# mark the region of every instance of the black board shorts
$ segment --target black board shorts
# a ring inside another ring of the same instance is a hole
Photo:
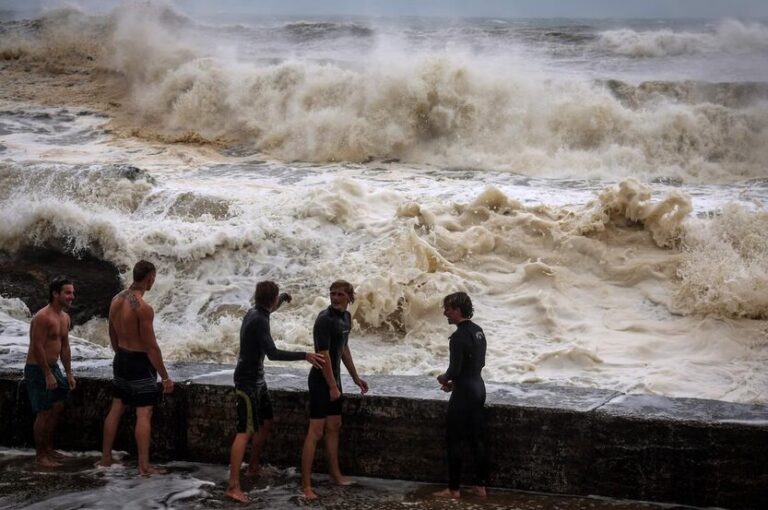
[[[113,397],[122,400],[124,404],[139,407],[152,406],[156,405],[162,392],[161,386],[157,381],[157,373],[150,361],[146,352],[136,351],[130,351],[119,347],[114,357],[113,368]]]
[[[264,421],[273,419],[273,410],[271,398],[266,384],[248,385],[242,385],[236,384],[235,389],[237,401],[236,405],[237,413],[237,433],[242,433],[253,434],[260,428]]]
[[[311,370],[308,381],[310,400],[310,419],[323,419],[329,416],[340,416],[342,413],[342,407],[343,395],[335,401],[331,401],[329,388],[321,372],[320,377],[314,376]]]

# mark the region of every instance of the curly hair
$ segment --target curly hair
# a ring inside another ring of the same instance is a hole
[[[447,295],[443,300],[443,307],[457,308],[460,309],[463,318],[471,319],[474,311],[472,302],[469,296],[464,292],[458,292]]]

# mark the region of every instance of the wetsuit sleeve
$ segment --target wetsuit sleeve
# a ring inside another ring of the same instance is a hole
[[[462,347],[463,343],[458,335],[453,335],[450,339],[449,345],[450,357],[449,367],[444,375],[446,379],[451,381],[461,374],[463,358]]]
[[[278,349],[275,344],[270,332],[268,324],[265,328],[261,328],[264,334],[260,334],[258,339],[263,351],[270,360],[287,361],[305,360],[306,353],[297,351],[289,351]]]
[[[313,330],[313,335],[316,352],[326,351],[330,350],[332,332],[331,325],[331,321],[320,315],[315,322]]]

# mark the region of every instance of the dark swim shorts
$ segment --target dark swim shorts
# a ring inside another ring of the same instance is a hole
[[[310,419],[323,419],[329,416],[340,416],[342,413],[342,407],[343,395],[335,401],[331,401],[328,386],[324,378],[320,377],[313,377],[311,371],[308,381],[310,400]]]
[[[152,365],[146,352],[136,351],[130,351],[119,347],[113,361],[113,397],[122,400],[124,404],[139,407],[153,406],[157,404],[162,391],[161,386],[157,381],[157,372]]]
[[[273,419],[273,411],[271,398],[266,384],[260,384],[252,386],[236,385],[235,389],[237,400],[237,433],[242,433],[253,434],[263,424],[264,420],[269,420]]]
[[[58,365],[59,364],[50,365],[50,369],[57,382],[57,387],[52,390],[47,390],[44,372],[38,365],[26,364],[24,370],[24,377],[32,409],[36,413],[41,411],[50,410],[56,402],[65,400],[68,396],[69,390],[68,382]]]

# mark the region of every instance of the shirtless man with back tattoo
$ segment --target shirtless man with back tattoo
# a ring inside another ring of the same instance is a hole
[[[120,421],[126,406],[134,406],[136,410],[135,435],[138,453],[138,469],[140,475],[165,474],[164,470],[153,467],[149,462],[149,452],[152,411],[162,393],[173,392],[173,382],[169,377],[164,365],[153,327],[154,309],[143,300],[144,293],[152,288],[156,274],[154,265],[142,259],[133,267],[133,282],[129,288],[116,295],[111,302],[109,314],[109,334],[112,347],[115,352],[113,367],[113,399],[111,408],[105,420],[104,427],[101,465],[108,466],[113,463],[112,448]],[[158,373],[161,377],[162,387],[157,384]]]

